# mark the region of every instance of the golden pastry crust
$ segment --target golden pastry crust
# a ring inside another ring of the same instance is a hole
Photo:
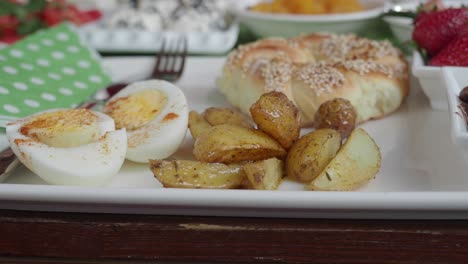
[[[290,39],[266,39],[242,46],[230,54],[224,67],[222,75],[217,81],[219,89],[226,97],[229,102],[247,114],[251,105],[264,93],[272,91],[282,92],[299,107],[301,114],[302,126],[312,126],[315,113],[323,102],[336,97],[341,97],[349,100],[356,109],[359,123],[371,119],[380,118],[396,110],[401,104],[408,93],[409,87],[408,65],[401,52],[387,41],[378,41],[362,38],[351,34],[345,35],[337,35],[322,33],[315,33]]]

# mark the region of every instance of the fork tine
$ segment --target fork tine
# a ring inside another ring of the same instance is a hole
[[[185,36],[183,36],[180,40],[182,48],[181,55],[181,63],[178,70],[178,76],[179,78],[182,74],[184,69],[186,56],[187,54],[187,47],[188,45],[187,40]]]
[[[167,55],[167,59],[166,64],[164,70],[165,68],[167,72],[171,72],[173,71],[176,64],[177,57],[178,51],[178,41],[177,39],[172,41],[172,48],[168,51]]]
[[[153,69],[153,73],[152,78],[160,78],[168,80],[173,81],[177,80],[182,75],[184,68],[185,64],[185,60],[187,52],[187,42],[185,36],[183,36],[170,40],[164,39],[162,47],[159,54],[156,59],[155,68]],[[166,43],[170,43],[166,46]]]
[[[173,68],[172,67],[175,78],[179,79],[182,74],[184,69],[186,53],[187,53],[187,42],[185,36],[181,36],[178,40],[176,44],[177,50],[176,62]]]
[[[151,76],[153,77],[157,77],[159,74],[159,68],[161,64],[161,62],[163,58],[165,53],[166,40],[164,37],[162,40],[161,48],[156,58],[155,65],[153,69],[153,71]]]

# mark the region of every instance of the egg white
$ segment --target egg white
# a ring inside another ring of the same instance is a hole
[[[131,84],[115,95],[108,101],[111,102],[121,97],[125,97],[135,93],[153,89],[161,92],[167,99],[166,103],[160,113],[151,121],[142,127],[131,131],[127,131],[128,143],[126,158],[134,162],[145,163],[149,162],[149,159],[163,159],[168,157],[175,153],[184,140],[188,127],[188,114],[189,112],[186,97],[180,88],[166,81],[160,80],[148,80]],[[176,114],[178,116],[174,118],[165,119],[168,115]]]
[[[21,127],[33,117],[41,113],[13,122],[6,127],[6,135],[11,148],[21,162],[28,168],[49,184],[64,185],[93,186],[99,186],[109,181],[112,177],[118,173],[125,159],[125,155],[127,148],[127,140],[125,128],[116,131],[113,119],[103,113],[93,112],[98,116],[99,140],[91,143],[75,147],[65,148],[51,147],[37,140],[32,139],[20,132]],[[19,143],[17,142],[25,139],[26,143]],[[57,109],[48,111],[56,111]]]

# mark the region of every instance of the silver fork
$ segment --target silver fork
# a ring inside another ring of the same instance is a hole
[[[170,39],[163,38],[160,51],[156,56],[154,66],[150,76],[145,79],[161,79],[172,82],[176,81],[181,77],[185,67],[185,61],[187,54],[187,41],[185,36],[178,36],[178,37]],[[91,109],[98,104],[103,104],[111,97],[127,86],[129,84],[121,82],[112,84],[105,89],[102,89],[96,92],[94,99],[84,103],[79,107]],[[166,42],[170,42],[169,46]]]
[[[156,62],[152,73],[152,77],[174,82],[180,78],[182,74],[184,69],[187,52],[187,40],[185,36],[179,36],[168,40],[164,39],[162,43],[160,52],[156,59]],[[169,43],[167,46],[167,41]]]
[[[163,38],[161,48],[155,60],[155,65],[151,75],[146,79],[161,79],[172,82],[176,81],[181,77],[185,67],[185,62],[187,54],[187,39],[183,36],[179,36],[169,39]],[[96,92],[92,99],[80,105],[81,108],[92,108],[98,105],[103,105],[108,99],[128,85],[128,83],[114,83],[107,87]],[[7,150],[0,151],[0,183],[5,179],[4,174],[13,169],[18,162],[14,154],[10,148],[5,149]]]

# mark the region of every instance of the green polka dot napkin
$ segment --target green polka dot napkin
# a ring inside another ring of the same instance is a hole
[[[91,97],[97,90],[106,87],[112,81],[103,68],[96,52],[83,43],[72,25],[63,24],[49,29],[40,31],[15,44],[0,50],[0,127],[4,128],[8,122],[41,111],[52,108],[72,108]]]

